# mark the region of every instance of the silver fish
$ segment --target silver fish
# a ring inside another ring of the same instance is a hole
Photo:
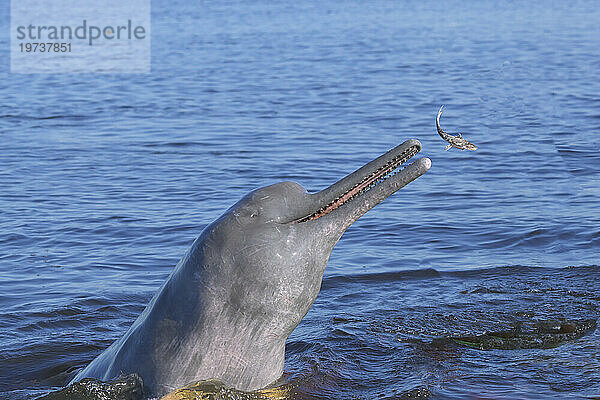
[[[437,132],[443,139],[449,143],[445,149],[446,151],[453,147],[458,149],[475,151],[478,147],[474,144],[464,139],[460,133],[457,133],[457,136],[450,135],[441,129],[439,121],[444,106],[442,105],[439,110],[437,115],[436,122]]]

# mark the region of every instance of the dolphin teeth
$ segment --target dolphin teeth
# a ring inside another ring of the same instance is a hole
[[[389,178],[396,175],[404,169],[400,166],[419,152],[416,146],[411,146],[407,150],[393,158],[367,175],[358,183],[357,183],[344,193],[340,195],[326,205],[320,208],[315,212],[297,220],[293,223],[306,222],[319,218],[347,203]]]

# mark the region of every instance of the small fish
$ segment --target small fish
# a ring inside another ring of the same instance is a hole
[[[437,132],[443,139],[449,143],[445,149],[446,151],[453,147],[463,150],[468,150],[475,151],[478,147],[474,144],[464,139],[460,133],[457,133],[457,136],[453,136],[447,133],[441,129],[439,121],[444,106],[442,105],[439,110],[437,116],[436,120]]]

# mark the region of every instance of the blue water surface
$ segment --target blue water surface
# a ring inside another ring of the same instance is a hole
[[[594,1],[520,3],[411,1],[202,2],[153,0],[152,4],[152,73],[139,75],[83,74],[18,75],[8,73],[8,6],[2,5],[0,93],[0,399],[30,398],[67,383],[73,375],[126,330],[204,226],[253,188],[292,179],[312,192],[321,189],[408,138],[419,138],[432,170],[365,215],[348,230],[332,254],[318,301],[288,342],[288,373],[308,386],[306,398],[399,398],[421,391],[431,398],[590,398],[600,395],[600,334],[593,333],[564,347],[548,350],[482,353],[439,354],[402,342],[408,333],[422,341],[449,334],[465,334],[503,327],[516,319],[598,318],[600,216],[600,9]],[[458,131],[480,147],[476,152],[447,150],[435,130],[435,116],[441,103],[447,106],[441,124],[451,134]],[[499,286],[501,295],[464,295],[478,288]],[[339,277],[380,276],[356,286]],[[403,273],[424,270],[408,285]],[[317,364],[319,380],[302,372]],[[340,335],[337,324],[349,324]],[[426,271],[435,271],[435,285]],[[335,315],[350,315],[340,323]]]

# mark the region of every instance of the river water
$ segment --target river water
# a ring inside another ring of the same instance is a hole
[[[69,74],[11,75],[5,60],[0,73],[0,399],[31,398],[59,388],[127,329],[202,229],[251,189],[285,180],[295,180],[311,191],[321,189],[406,139],[418,137],[433,168],[357,221],[334,248],[317,302],[288,340],[286,378],[297,386],[297,399],[362,398],[502,399],[597,398],[600,394],[600,333],[595,331],[552,348],[483,350],[438,342],[443,338],[506,330],[520,324],[598,318],[600,302],[600,10],[594,1],[524,3],[407,1],[403,2],[308,1],[296,4],[263,1],[203,3],[182,0],[152,1],[152,73],[143,75]],[[450,133],[458,131],[480,147],[476,152],[447,150],[435,130],[435,115],[441,103],[447,106],[441,124]],[[2,59],[7,60],[8,13],[0,15]]]

